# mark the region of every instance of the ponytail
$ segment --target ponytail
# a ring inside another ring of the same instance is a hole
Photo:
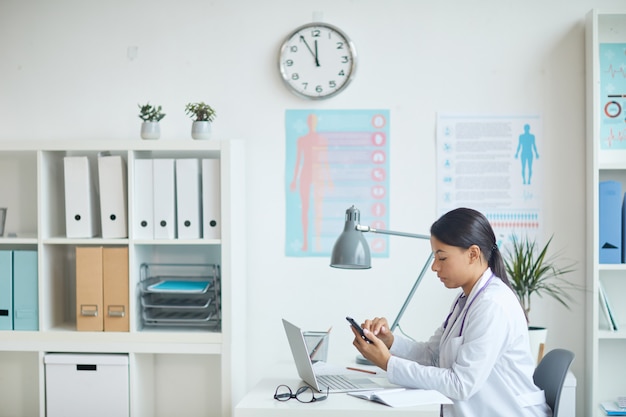
[[[502,280],[513,292],[518,300],[523,311],[525,315],[527,323],[529,322],[528,315],[521,302],[508,277],[507,271],[505,265],[502,255],[497,245],[494,245],[492,249],[488,264],[494,274]]]
[[[494,274],[498,277],[514,292],[512,285],[509,280],[505,265],[500,251],[496,244],[493,245],[488,261],[488,265],[491,269]]]

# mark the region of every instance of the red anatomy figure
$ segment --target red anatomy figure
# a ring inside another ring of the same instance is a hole
[[[311,191],[313,192],[313,215],[315,231],[315,249],[319,250],[320,243],[319,239],[323,217],[322,212],[324,196],[327,189],[332,188],[332,184],[328,159],[328,142],[326,138],[316,132],[318,117],[314,114],[310,114],[307,119],[309,129],[308,133],[298,138],[297,143],[297,155],[293,178],[290,187],[290,191],[295,191],[299,184],[299,189],[301,201],[301,218],[303,234],[303,240],[302,251],[308,251],[309,231],[309,214]]]

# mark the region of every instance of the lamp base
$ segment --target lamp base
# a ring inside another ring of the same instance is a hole
[[[374,366],[374,364],[363,356],[361,355],[357,355],[356,358],[356,362],[357,364]]]

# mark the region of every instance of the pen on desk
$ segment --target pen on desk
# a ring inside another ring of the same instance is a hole
[[[346,367],[346,369],[356,371],[362,372],[370,374],[378,374],[374,371],[373,371],[362,369],[350,367]]]

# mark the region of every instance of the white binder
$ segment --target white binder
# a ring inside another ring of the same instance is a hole
[[[175,192],[175,160],[171,158],[153,159],[153,189],[154,239],[174,239],[176,236],[176,215]]]
[[[220,159],[202,159],[202,210],[203,238],[208,239],[221,239],[221,223],[220,176]]]
[[[201,234],[200,181],[200,160],[195,159],[176,159],[176,210],[178,239],[199,239]]]
[[[127,219],[127,187],[126,164],[120,155],[107,156],[98,156],[98,173],[100,193],[100,210],[102,233],[102,238],[124,238],[128,237]]]
[[[96,196],[90,168],[89,160],[87,156],[66,156],[64,160],[65,209],[66,229],[66,236],[69,238],[86,238],[96,236],[99,232],[99,217],[96,208]]]
[[[153,186],[153,159],[138,159],[134,161],[134,178],[133,185],[134,189],[133,210],[133,237],[136,239],[154,239]]]

